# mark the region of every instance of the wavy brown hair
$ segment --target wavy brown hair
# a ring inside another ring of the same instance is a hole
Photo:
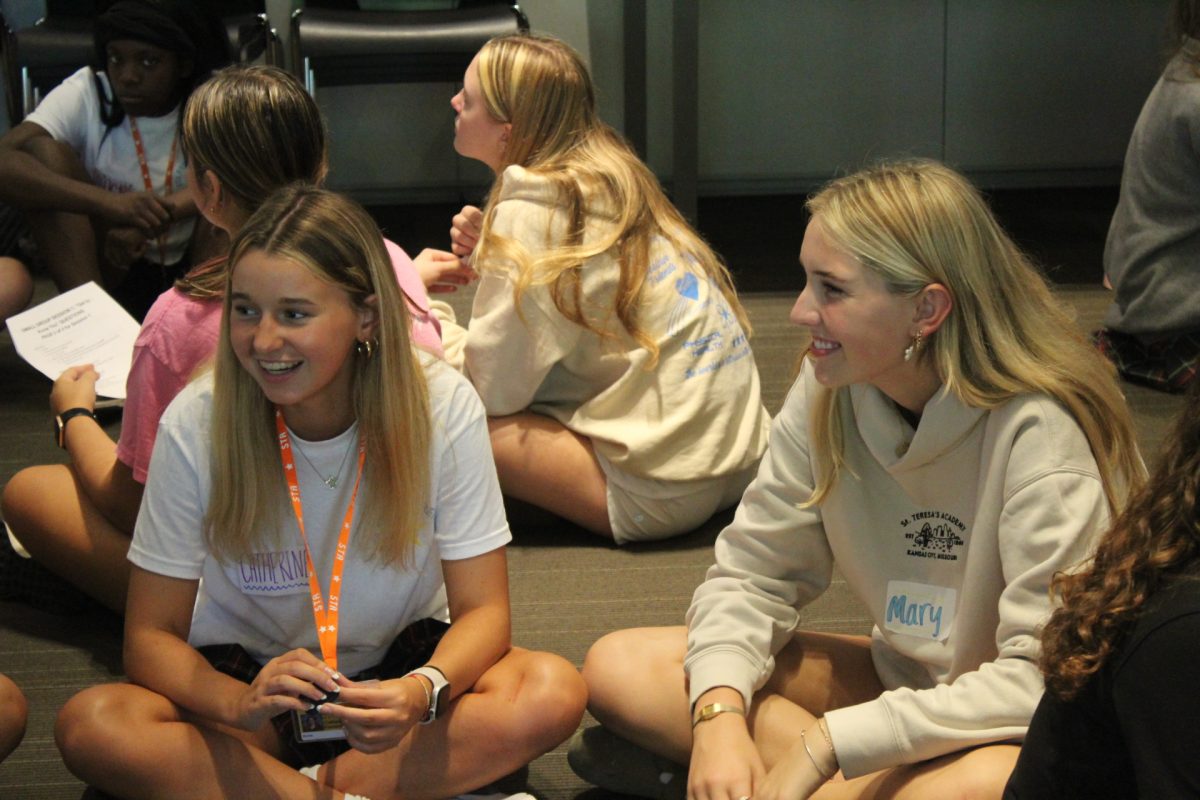
[[[484,223],[475,259],[485,269],[489,262],[515,265],[514,295],[518,298],[529,285],[548,285],[559,314],[594,333],[603,333],[585,311],[582,293],[582,267],[588,259],[613,249],[621,268],[613,312],[627,333],[656,357],[658,346],[642,327],[643,291],[649,266],[651,241],[657,236],[665,237],[717,287],[748,334],[751,328],[726,266],[668,200],[655,176],[617,133],[597,116],[594,85],[582,58],[566,44],[552,37],[519,34],[492,39],[480,50],[477,60],[482,98],[493,119],[512,124],[501,167],[484,208]],[[551,182],[557,191],[566,231],[565,241],[533,255],[519,243],[492,233],[491,225],[503,184],[505,167],[516,164]],[[613,216],[592,241],[583,240],[590,218]],[[593,313],[606,317],[609,309],[595,309]]]
[[[1051,591],[1063,601],[1042,630],[1043,650],[1040,662],[1048,690],[1060,698],[1071,699],[1119,648],[1150,598],[1173,579],[1196,571],[1200,557],[1200,384],[1196,385],[1168,440],[1168,446],[1149,482],[1138,492],[1117,519],[1082,572],[1056,575]]]

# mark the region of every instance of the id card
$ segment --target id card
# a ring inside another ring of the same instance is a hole
[[[346,735],[342,720],[332,715],[323,712],[324,705],[343,703],[336,699],[331,699],[320,706],[306,711],[292,710],[295,739],[300,742],[310,742],[345,739]],[[380,680],[372,679],[355,683],[355,688],[377,688],[380,684]]]
[[[295,738],[300,742],[309,742],[345,739],[346,733],[341,720],[322,711],[323,705],[306,711],[292,710]]]

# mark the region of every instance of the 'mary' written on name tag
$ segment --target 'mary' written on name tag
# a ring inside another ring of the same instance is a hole
[[[948,637],[955,615],[956,589],[903,581],[889,581],[884,616],[884,626],[887,630],[904,635],[943,641]]]

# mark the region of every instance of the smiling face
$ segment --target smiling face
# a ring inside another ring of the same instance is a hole
[[[175,53],[153,45],[135,40],[115,40],[107,43],[105,69],[114,92],[127,114],[134,117],[160,117],[173,110],[179,99],[181,80],[191,72],[190,62],[180,60]]]
[[[344,290],[318,277],[310,268],[287,258],[253,250],[246,252],[233,267],[229,326],[232,349],[242,367],[254,378],[270,402],[281,407],[286,423],[302,438],[312,440],[328,439],[347,429],[355,420],[351,394],[356,342],[373,337],[377,318],[370,298],[365,306],[357,306]]]
[[[504,151],[512,125],[493,118],[485,106],[480,86],[478,59],[476,55],[465,72],[463,88],[451,99],[451,104],[456,113],[454,147],[459,154],[482,162],[487,165],[496,173],[502,168]]]
[[[813,338],[809,353],[818,382],[832,389],[858,383],[869,383],[906,408],[919,412],[941,383],[928,359],[904,360],[904,353],[918,330],[928,336],[940,321],[926,320],[928,299],[925,290],[913,298],[891,293],[881,277],[830,243],[817,216],[808,225],[799,257],[808,281],[789,315],[792,323],[808,328]]]

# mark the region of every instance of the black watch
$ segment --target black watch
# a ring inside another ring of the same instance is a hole
[[[85,415],[95,420],[95,415],[92,409],[81,407],[75,407],[67,410],[55,417],[55,432],[56,442],[59,448],[66,449],[65,440],[65,431],[67,422],[75,417]]]

